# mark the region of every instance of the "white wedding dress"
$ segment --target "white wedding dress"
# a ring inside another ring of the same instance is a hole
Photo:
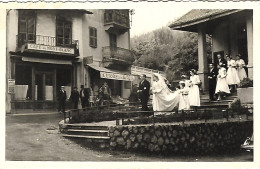
[[[152,86],[153,98],[152,102],[154,111],[171,111],[178,106],[180,98],[180,96],[178,92],[172,92],[167,86],[165,82],[163,77],[159,74],[158,73],[154,73],[154,75],[158,77],[159,80],[157,81],[153,81]]]

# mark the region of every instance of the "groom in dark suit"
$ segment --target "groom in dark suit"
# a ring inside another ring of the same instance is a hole
[[[146,75],[144,74],[140,76],[141,80],[139,84],[138,92],[141,100],[142,107],[142,111],[149,111],[149,109],[147,105],[149,99],[150,93],[149,95],[150,89],[150,84],[146,79]]]
[[[216,80],[218,72],[214,67],[213,64],[209,64],[209,71],[208,75],[209,83],[209,93],[210,101],[213,101],[214,100],[214,96],[216,87]]]

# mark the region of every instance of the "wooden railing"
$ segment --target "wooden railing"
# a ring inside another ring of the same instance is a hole
[[[109,46],[105,46],[107,47],[103,47],[102,51],[103,55],[103,60],[104,62],[108,61],[112,61],[110,60],[113,59],[126,62],[129,63],[133,63],[134,59],[133,53],[130,50],[122,48]]]
[[[145,124],[150,123],[152,124],[159,123],[182,122],[183,124],[188,121],[195,120],[202,120],[206,122],[212,119],[226,119],[226,121],[230,121],[230,119],[235,118],[241,118],[242,116],[246,116],[247,121],[251,115],[253,117],[253,107],[245,107],[238,110],[230,109],[209,108],[199,109],[184,110],[178,111],[179,110],[171,111],[140,111],[141,107],[139,106],[142,105],[138,102],[139,103],[110,104],[110,105],[90,107],[82,109],[74,109],[64,112],[64,122],[68,123],[73,122],[82,122],[81,115],[88,115],[92,114],[93,116],[97,116],[98,120],[101,121],[116,120],[116,124],[132,124],[128,121],[135,120],[140,121],[140,124]],[[151,107],[151,105],[148,106]]]

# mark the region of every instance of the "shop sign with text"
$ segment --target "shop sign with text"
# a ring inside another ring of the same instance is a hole
[[[134,76],[130,75],[119,74],[115,73],[101,72],[100,71],[100,76],[101,78],[112,79],[119,80],[128,81],[132,81],[134,80]]]
[[[28,49],[35,50],[45,51],[54,52],[63,53],[70,54],[74,54],[74,50],[73,48],[69,48],[56,46],[50,46],[44,45],[34,44],[28,43]]]

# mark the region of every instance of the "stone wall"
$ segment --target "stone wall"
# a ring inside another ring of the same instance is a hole
[[[159,125],[144,125],[112,126],[109,127],[110,141],[110,148],[113,149],[133,151],[140,151],[160,153],[181,154],[197,154],[229,152],[234,152],[234,150],[239,150],[241,145],[247,137],[252,135],[253,129],[253,121],[243,121],[241,122],[234,122],[212,123],[187,124],[183,125],[173,125],[169,124]]]

